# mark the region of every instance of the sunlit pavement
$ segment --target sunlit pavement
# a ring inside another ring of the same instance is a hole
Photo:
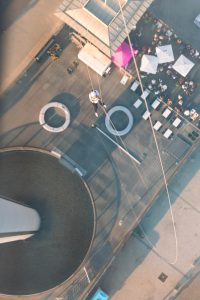
[[[51,37],[55,33],[57,32],[62,25],[62,22],[56,17],[53,14],[56,9],[62,1],[60,0],[41,0],[39,1],[30,1],[30,2],[23,14],[19,15],[17,19],[13,19],[13,23],[8,23],[5,29],[0,36],[0,43],[1,59],[0,63],[1,67],[1,82],[0,93],[6,90],[28,66],[34,58],[38,52]],[[7,10],[7,18],[12,19],[14,14],[13,11],[18,5],[17,1],[10,4],[10,14]],[[4,23],[3,18],[0,23]]]
[[[178,243],[176,262],[176,245],[167,196],[165,191],[162,192],[151,209],[140,224],[139,236],[138,234],[132,236],[116,259],[111,267],[101,281],[100,285],[108,294],[113,295],[112,300],[120,300],[124,299],[129,300],[135,299],[139,300],[150,299],[155,300],[168,299],[172,296],[176,296],[177,292],[181,289],[184,282],[189,282],[196,269],[195,260],[199,257],[200,243],[199,227],[200,223],[199,183],[200,177],[200,149],[199,146],[187,162],[169,184],[170,197],[173,204],[172,208],[174,216]],[[158,278],[162,272],[167,276],[163,282]],[[200,299],[192,296],[191,289],[189,299]],[[193,296],[199,295],[196,289]]]
[[[100,82],[105,102],[108,108],[114,104],[124,105],[132,112],[134,119],[134,127],[124,139],[129,150],[138,155],[142,162],[141,170],[147,186],[143,185],[137,170],[133,163],[109,142],[97,133],[96,129],[91,129],[91,124],[95,123],[105,130],[103,112],[99,112],[101,117],[96,120],[91,105],[88,100],[88,93],[92,89],[87,68],[82,62],[72,76],[67,73],[67,68],[77,57],[78,50],[71,43],[56,63],[47,59],[33,75],[31,67],[20,79],[3,97],[1,101],[1,147],[9,146],[26,145],[52,150],[55,146],[69,156],[86,169],[89,183],[94,196],[98,219],[97,236],[94,246],[94,258],[88,263],[91,279],[93,279],[100,266],[104,264],[106,259],[112,256],[112,250],[127,232],[137,218],[138,214],[142,214],[153,198],[155,190],[159,191],[161,184],[156,185],[161,177],[161,172],[150,129],[149,123],[142,119],[141,113],[133,109],[133,102],[139,97],[128,89],[130,82],[125,86],[120,85],[122,74],[116,68],[108,78],[98,78],[96,74],[91,71],[92,82],[97,89]],[[41,129],[38,120],[40,109],[47,103],[54,100],[62,102],[68,107],[72,116],[72,121],[67,131],[59,135],[54,135]],[[67,285],[62,287],[54,293],[46,295],[46,299],[53,299],[58,295],[65,298],[75,294],[74,300],[80,289],[88,285],[87,279],[82,269],[81,279],[76,286],[67,291]],[[163,151],[162,156],[167,170],[176,169],[177,158],[167,152],[170,142],[164,139],[160,132],[158,136],[160,146]],[[139,253],[149,253],[148,244],[138,242]],[[153,243],[159,247],[159,228],[152,237]],[[155,277],[156,279],[164,269],[165,263],[167,276],[171,270],[168,264],[161,261],[163,267]],[[45,299],[42,295],[32,296],[32,299]],[[153,118],[161,117],[159,112],[154,112]],[[181,277],[178,271],[173,283]],[[173,249],[167,254],[171,257],[174,253]],[[137,215],[131,208],[136,207]],[[169,238],[171,239],[171,231],[169,226]],[[188,128],[184,125],[181,132]],[[147,188],[151,188],[151,192],[147,193]],[[180,133],[178,128],[176,134]],[[141,260],[145,259],[141,255]],[[162,208],[165,212],[166,207]]]

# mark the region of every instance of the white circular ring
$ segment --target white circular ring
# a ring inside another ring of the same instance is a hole
[[[53,102],[46,104],[41,110],[39,116],[39,122],[45,130],[56,133],[64,131],[69,125],[70,121],[70,113],[67,107],[61,103],[57,102]],[[58,108],[60,109],[64,112],[65,116],[65,121],[63,125],[59,127],[53,127],[49,125],[45,122],[45,114],[49,108]]]
[[[114,135],[121,136],[126,135],[131,129],[133,125],[133,117],[131,112],[130,111],[130,110],[123,106],[116,106],[112,108],[111,108],[106,115],[105,122],[106,127],[109,132]],[[110,120],[111,117],[113,113],[118,112],[116,111],[121,111],[127,115],[128,119],[128,124],[126,128],[120,131],[115,130],[112,126]]]

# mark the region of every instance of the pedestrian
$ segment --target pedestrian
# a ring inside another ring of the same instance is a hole
[[[168,106],[172,106],[173,101],[171,101],[173,100],[169,98],[167,102]]]
[[[97,117],[99,116],[97,111],[98,109],[98,105],[99,103],[102,107],[106,108],[106,106],[104,102],[102,100],[100,96],[100,93],[96,90],[94,90],[90,92],[89,95],[89,99],[90,101],[93,105],[95,113],[96,118]]]

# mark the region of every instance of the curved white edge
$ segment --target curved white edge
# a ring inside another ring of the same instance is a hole
[[[23,240],[27,239],[33,236],[35,234],[25,234],[23,235],[19,235],[7,237],[0,237],[0,244],[12,242],[16,241]]]
[[[108,131],[113,135],[122,136],[128,134],[128,133],[131,129],[133,125],[133,117],[130,111],[130,110],[123,106],[116,106],[112,108],[107,112],[107,114],[105,120],[105,124]],[[111,117],[113,113],[118,112],[116,111],[121,111],[127,115],[128,119],[128,124],[126,128],[120,131],[114,130],[110,122],[110,117]]]
[[[20,233],[27,234],[25,233],[35,232],[39,229],[41,221],[40,222],[40,217],[38,213],[35,209],[6,199],[0,198],[0,234],[2,234],[7,237],[12,234],[12,235],[15,233],[19,235]]]
[[[68,109],[65,105],[58,102],[53,102],[46,104],[40,111],[39,118],[39,122],[42,127],[46,130],[50,132],[57,133],[64,131],[69,125],[70,123],[70,113]],[[45,114],[49,108],[60,108],[65,114],[65,121],[63,125],[59,127],[53,127],[45,123]]]

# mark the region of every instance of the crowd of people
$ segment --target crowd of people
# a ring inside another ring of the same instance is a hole
[[[159,78],[160,79],[157,79],[153,78],[149,84],[148,87],[149,90],[154,92],[155,95],[159,95],[165,92],[168,88],[168,87],[164,82],[163,84],[163,80]]]
[[[174,62],[169,63],[159,64],[157,74],[155,75],[145,74],[144,79],[145,86],[155,95],[162,99],[163,103],[174,108],[178,113],[184,113],[184,111],[188,109],[188,106],[190,102],[188,96],[191,96],[195,90],[197,86],[197,84],[187,76],[188,77],[184,77],[177,72],[173,67]],[[144,16],[142,22],[135,31],[135,37],[133,40],[135,48],[137,45],[140,52],[140,57],[145,54],[152,55],[156,55],[156,47],[165,45],[172,44],[176,56],[184,55],[190,59],[195,63],[200,62],[200,53],[189,44],[186,43],[176,35],[172,29],[171,29],[165,24],[153,16],[151,13],[147,12]],[[153,30],[151,40],[145,44],[144,43],[143,35],[144,29],[147,24],[150,29],[150,26]],[[197,117],[197,113],[193,114],[191,119],[193,120]]]
[[[190,95],[193,93],[196,87],[196,83],[195,85],[194,81],[190,80],[184,80],[182,84],[180,85],[182,90],[183,90],[185,94],[189,96]]]
[[[189,44],[183,43],[182,44],[180,48],[181,54],[183,54],[189,57],[189,58],[193,58],[195,60],[200,60],[200,53]]]

